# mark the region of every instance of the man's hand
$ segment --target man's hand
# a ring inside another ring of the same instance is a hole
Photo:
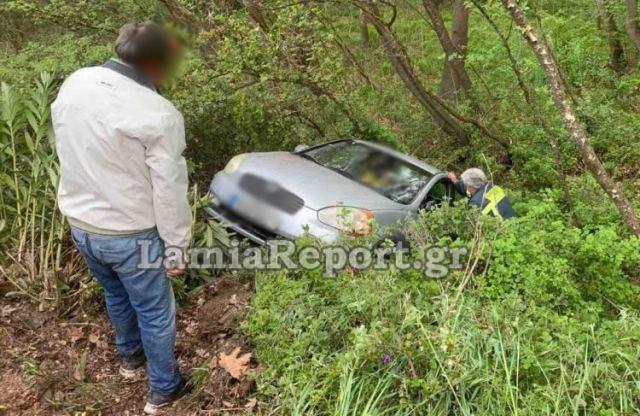
[[[457,176],[454,172],[450,171],[449,173],[448,171],[448,176],[451,181],[455,184],[457,181]]]
[[[184,273],[186,269],[187,263],[186,257],[182,257],[179,261],[171,261],[169,265],[168,264],[165,271],[168,278],[175,278],[180,276]]]

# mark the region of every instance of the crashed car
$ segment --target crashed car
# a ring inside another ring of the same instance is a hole
[[[455,191],[447,173],[417,159],[379,144],[360,140],[344,139],[310,147],[301,144],[292,152],[281,151],[240,154],[232,158],[223,170],[217,173],[211,182],[209,193],[212,203],[206,209],[208,216],[255,243],[264,244],[270,239],[281,238],[293,239],[302,235],[306,232],[328,243],[334,242],[341,234],[366,235],[372,232],[374,223],[379,227],[388,227],[416,214],[422,209],[429,209],[453,198]]]

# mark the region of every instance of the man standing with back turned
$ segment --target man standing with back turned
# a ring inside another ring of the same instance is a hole
[[[110,60],[102,66],[80,69],[65,81],[51,109],[61,173],[58,195],[60,209],[70,222],[73,240],[92,273],[103,287],[108,312],[116,333],[116,346],[121,359],[120,373],[125,377],[134,376],[136,370],[147,363],[149,393],[144,412],[157,415],[160,408],[171,404],[186,392],[186,384],[180,373],[174,354],[176,332],[174,296],[169,278],[180,275],[184,270],[184,262],[158,269],[140,269],[142,243],[152,261],[164,253],[165,245],[186,249],[189,243],[191,218],[187,197],[188,180],[185,160],[182,155],[185,145],[183,118],[171,103],[158,94],[157,88],[164,83],[177,61],[180,47],[176,38],[158,24],[148,23],[124,25],[114,47],[119,59]]]

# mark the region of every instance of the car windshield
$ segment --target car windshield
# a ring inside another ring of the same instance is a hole
[[[417,194],[427,183],[432,175],[414,165],[397,158],[392,155],[360,143],[348,141],[342,141],[325,145],[317,148],[313,148],[303,152],[300,155],[369,187],[397,203],[408,204],[414,200]]]

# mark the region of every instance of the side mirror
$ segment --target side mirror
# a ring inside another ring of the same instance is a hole
[[[301,152],[309,148],[311,146],[304,144],[299,144],[294,148],[294,152],[297,153]]]

